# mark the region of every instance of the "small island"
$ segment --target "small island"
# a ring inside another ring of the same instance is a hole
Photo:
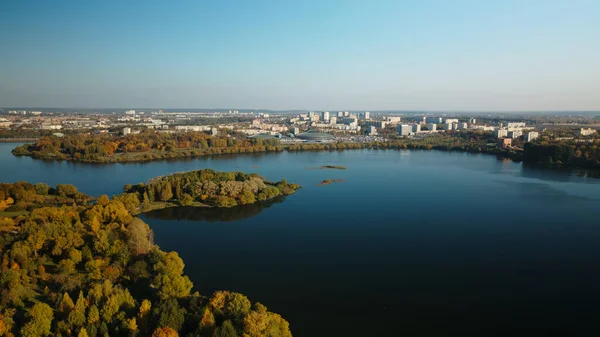
[[[140,200],[139,212],[146,212],[152,210],[170,207],[183,206],[210,207],[231,207],[269,200],[279,196],[286,196],[294,193],[300,186],[296,184],[289,183],[284,179],[279,182],[271,182],[256,174],[246,174],[242,172],[219,172],[209,169],[205,169],[188,172],[177,173],[162,177],[155,178],[144,184],[128,185],[124,188],[125,193],[120,196],[125,199],[130,198]]]
[[[344,180],[342,179],[327,179],[322,181],[316,186],[321,186],[328,185],[333,183],[337,183],[344,182]]]
[[[334,169],[344,170],[348,169],[344,166],[328,165],[324,165],[319,168],[324,169]]]

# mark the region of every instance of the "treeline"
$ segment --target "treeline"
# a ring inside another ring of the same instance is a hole
[[[551,164],[559,164],[573,166],[593,168],[600,168],[600,150],[597,142],[577,142],[572,139],[567,141],[544,141],[527,143],[524,148],[524,162],[530,163]]]
[[[0,140],[7,139],[17,139],[21,138],[30,139],[37,138],[45,136],[49,136],[56,131],[40,130],[30,129],[32,128],[17,127],[19,128],[12,128],[0,129]]]
[[[16,148],[11,152],[15,155],[25,155],[43,159],[51,159],[72,160],[88,162],[116,162],[139,161],[228,153],[237,153],[279,151],[278,142],[274,140],[248,139],[244,137],[214,137],[202,132],[187,132],[169,133],[150,130],[146,130],[140,133],[123,136],[104,134],[74,134],[61,137],[43,137],[33,144],[27,144]]]
[[[238,293],[219,291],[208,297],[192,291],[193,285],[189,278],[183,274],[184,264],[176,252],[164,252],[152,242],[153,235],[147,224],[132,215],[121,200],[100,196],[94,206],[79,202],[68,206],[36,208],[26,215],[15,218],[16,231],[0,235],[0,336],[22,336],[26,337],[55,336],[101,337],[112,336],[204,336],[211,337],[258,336],[287,337],[291,335],[287,321],[258,303],[253,304],[244,296]],[[18,196],[8,188],[11,198]]]
[[[213,137],[201,132],[191,132],[170,134],[149,130],[139,134],[122,137],[110,135],[69,135],[61,138],[53,137],[44,137],[34,144],[23,145],[14,149],[12,154],[32,156],[43,159],[59,159],[89,162],[129,162],[176,158],[187,158],[209,155],[263,152],[340,150],[353,149],[412,149],[454,151],[485,153],[514,156],[505,150],[496,148],[497,139],[490,132],[474,131],[466,131],[438,134],[420,139],[406,138],[397,138],[379,142],[353,143],[302,143],[282,144],[276,139],[249,139],[241,135],[222,137]]]
[[[258,201],[269,200],[278,196],[293,194],[300,186],[296,184],[288,183],[285,179],[279,182],[270,182],[256,174],[246,174],[242,172],[219,172],[209,169],[177,173],[163,177],[155,178],[145,184],[129,185],[125,186],[123,198],[136,198],[142,202],[141,206],[143,210],[151,209],[153,202],[176,202],[182,206],[189,206],[195,203],[219,207],[232,207],[238,205],[252,204]]]

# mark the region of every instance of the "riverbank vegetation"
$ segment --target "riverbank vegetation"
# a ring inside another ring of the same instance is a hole
[[[577,142],[574,140],[565,140],[561,141],[544,141],[529,143],[525,144],[523,161],[527,163],[531,163],[549,165],[561,165],[594,168],[600,168],[600,149],[598,143],[592,142]]]
[[[438,134],[421,139],[407,138],[391,138],[384,141],[370,142],[298,143],[282,144],[276,139],[247,138],[242,135],[230,135],[226,137],[211,136],[201,132],[164,133],[151,130],[147,130],[137,134],[131,134],[124,137],[104,134],[96,135],[75,134],[62,137],[43,137],[34,144],[27,144],[14,149],[12,154],[30,156],[40,159],[69,160],[99,163],[147,161],[174,158],[185,158],[211,155],[262,152],[303,151],[326,151],[356,149],[409,149],[455,151],[496,154],[519,159],[520,153],[495,147],[497,140],[491,132],[473,131],[466,131]]]
[[[270,182],[256,174],[247,174],[240,172],[218,172],[208,169],[178,173],[162,177],[155,178],[144,184],[128,185],[124,188],[125,194],[120,196],[133,212],[139,206],[141,211],[145,211],[172,206],[199,206],[230,207],[251,204],[260,201],[264,201],[294,193],[300,186],[292,183],[288,183],[285,179],[279,182]]]
[[[273,152],[281,150],[276,140],[248,139],[244,137],[214,137],[201,132],[163,133],[150,130],[146,130],[140,133],[123,136],[100,134],[96,135],[78,134],[66,135],[62,137],[43,137],[33,144],[27,144],[17,147],[12,151],[14,155],[25,155],[40,159],[71,160],[85,162],[133,162],[208,155],[234,153]]]
[[[57,198],[72,198],[74,203],[48,206],[45,201],[54,199],[53,189],[45,190],[47,185],[3,184],[0,190],[6,204],[37,203],[41,205],[12,220],[13,230],[0,234],[0,336],[88,336],[92,337],[117,336],[256,336],[291,337],[288,322],[259,303],[252,304],[243,294],[217,290],[212,296],[205,296],[193,291],[193,283],[184,273],[184,263],[176,252],[165,252],[152,242],[153,235],[147,224],[132,215],[129,204],[133,198],[126,195],[110,199],[106,196],[99,197],[93,205],[86,202],[86,198],[76,196],[76,189],[55,188]]]

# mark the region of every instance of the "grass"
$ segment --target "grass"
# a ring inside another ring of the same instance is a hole
[[[25,210],[20,210],[22,211],[1,211],[0,213],[0,217],[7,217],[11,218],[20,216],[25,215],[27,215],[29,212]]]

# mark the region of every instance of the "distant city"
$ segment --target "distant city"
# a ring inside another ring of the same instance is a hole
[[[189,131],[204,132],[216,136],[224,132],[244,134],[249,138],[277,139],[283,143],[371,142],[393,137],[423,139],[441,133],[458,133],[466,131],[489,131],[497,138],[499,147],[508,148],[536,140],[544,131],[552,137],[554,130],[571,130],[567,136],[558,131],[553,138],[557,140],[574,139],[584,141],[600,129],[600,112],[572,113],[531,113],[520,115],[513,114],[465,113],[383,112],[321,111],[263,111],[241,110],[206,111],[175,111],[158,109],[144,110],[99,110],[81,112],[68,109],[62,111],[54,109],[2,109],[0,120],[0,129],[11,130],[52,132],[53,135],[60,137],[67,132],[102,134],[107,133],[124,135],[135,134],[145,129],[152,129],[165,133],[185,132]]]

